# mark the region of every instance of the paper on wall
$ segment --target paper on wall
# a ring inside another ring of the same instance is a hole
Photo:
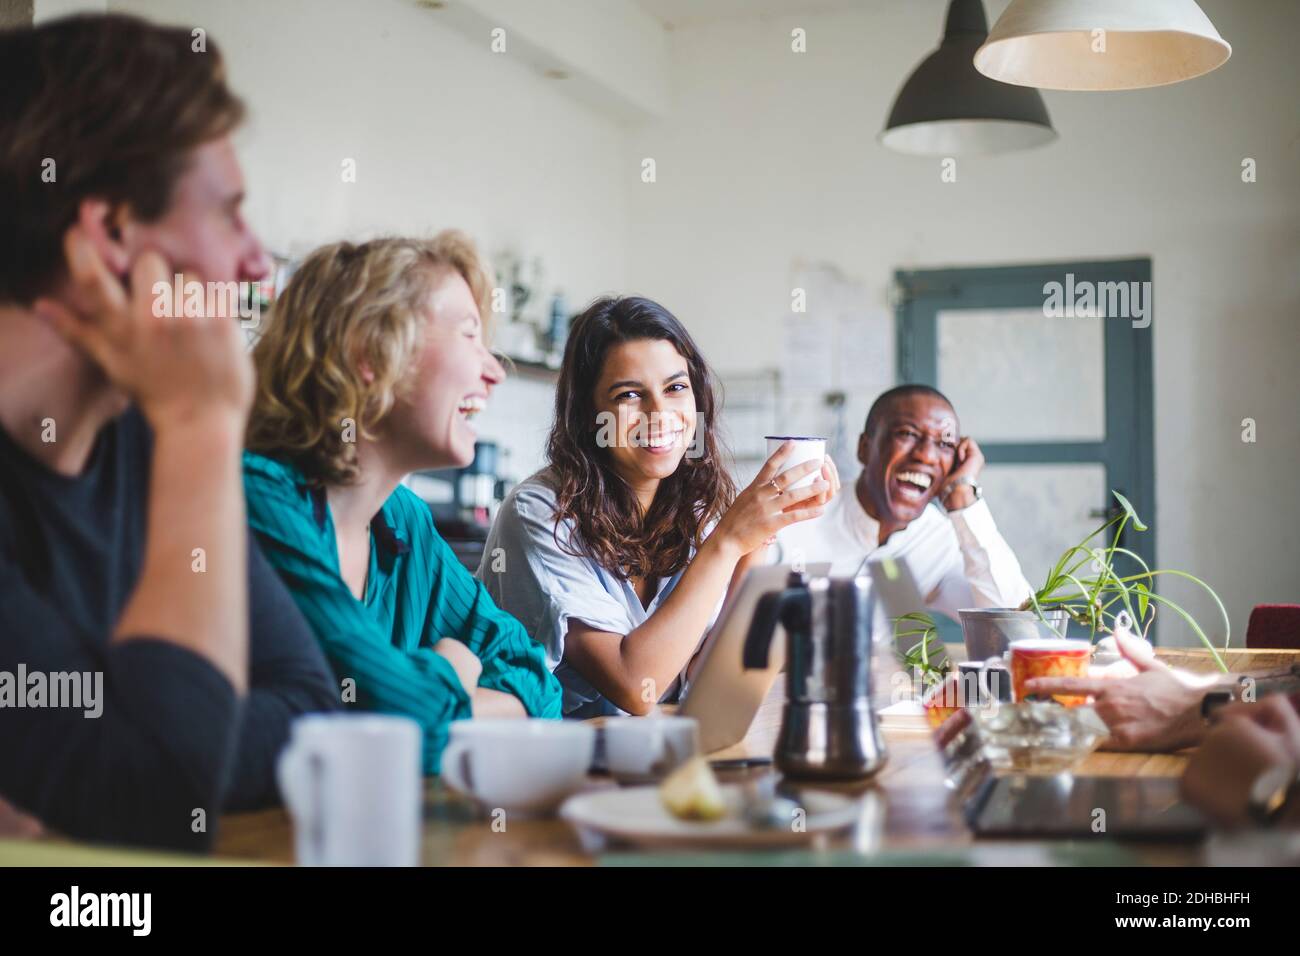
[[[793,310],[784,318],[782,367],[783,379],[781,421],[793,432],[827,435],[831,440],[828,450],[843,466],[851,466],[862,421],[873,397],[894,384],[894,325],[891,312],[860,282],[849,278],[832,265],[799,266],[792,272],[792,289],[802,293],[803,312]],[[828,397],[838,394],[843,400],[828,401]]]

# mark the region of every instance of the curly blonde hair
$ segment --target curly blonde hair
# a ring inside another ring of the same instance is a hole
[[[342,242],[318,248],[299,267],[274,304],[268,321],[252,352],[258,380],[246,441],[249,450],[296,464],[315,486],[346,484],[357,480],[356,442],[347,440],[346,429],[352,422],[356,436],[374,437],[375,431],[399,397],[422,338],[424,301],[438,267],[454,268],[468,284],[485,322],[489,315],[490,279],[472,241],[460,231],[448,230],[431,239],[383,238],[357,244]]]

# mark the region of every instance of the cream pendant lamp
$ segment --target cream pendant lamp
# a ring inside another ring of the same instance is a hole
[[[1194,0],[1012,0],[974,56],[974,66],[985,76],[1005,83],[1055,90],[1092,91],[1134,89],[1171,84],[1205,74],[1224,64],[1232,51]]]

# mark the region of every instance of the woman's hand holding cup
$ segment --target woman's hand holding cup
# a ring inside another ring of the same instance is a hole
[[[827,485],[827,489],[810,502],[804,505],[804,508],[812,504],[823,506],[829,503],[834,496],[840,492],[841,484],[836,467],[832,458],[826,454],[821,470],[820,477]]]
[[[733,545],[742,556],[765,546],[783,527],[819,516],[838,486],[838,476],[829,460],[809,460],[782,472],[782,467],[794,452],[795,442],[787,441],[769,458],[751,484],[739,494],[714,531],[721,541]],[[808,476],[816,476],[810,484],[800,487],[793,487]]]

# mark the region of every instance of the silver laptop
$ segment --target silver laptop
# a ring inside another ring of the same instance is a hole
[[[760,706],[784,668],[785,658],[785,632],[779,627],[773,639],[768,667],[761,670],[745,670],[742,662],[744,645],[758,601],[765,592],[783,590],[793,566],[780,563],[751,569],[734,595],[724,606],[708,639],[695,678],[689,685],[678,712],[699,722],[701,749],[707,754],[739,743],[747,733]],[[830,563],[808,563],[805,570],[812,577],[828,575]]]

